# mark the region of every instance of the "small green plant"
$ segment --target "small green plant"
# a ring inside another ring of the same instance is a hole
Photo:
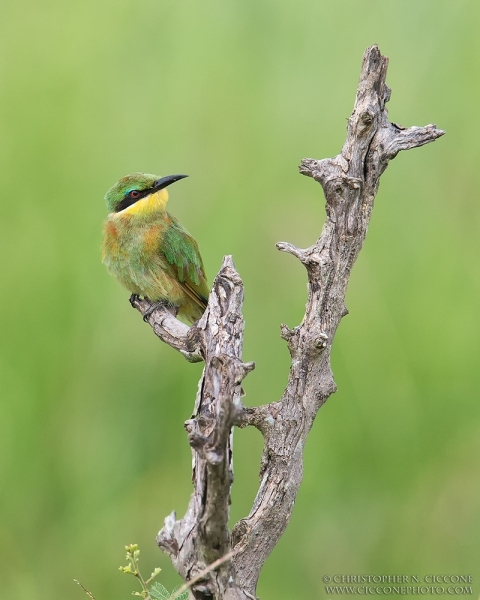
[[[188,590],[178,595],[177,594],[180,588],[175,588],[170,594],[162,584],[155,582],[150,589],[150,597],[154,600],[188,600]]]
[[[145,580],[140,571],[139,566],[139,559],[140,551],[137,544],[131,544],[124,547],[127,551],[126,558],[129,563],[125,566],[120,566],[118,569],[127,574],[130,574],[137,578],[141,586],[142,590],[132,592],[132,595],[140,597],[146,600],[188,600],[188,591],[184,591],[180,594],[180,588],[177,588],[170,593],[162,584],[153,581],[161,571],[160,567],[155,568],[150,577]],[[74,580],[85,592],[91,600],[95,600],[94,596],[78,581]]]

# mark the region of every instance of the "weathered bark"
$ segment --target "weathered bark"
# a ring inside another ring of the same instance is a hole
[[[351,270],[364,241],[381,175],[397,152],[430,143],[445,133],[432,125],[406,129],[388,121],[385,103],[390,99],[390,90],[385,82],[388,61],[374,45],[365,51],[354,110],[348,122],[347,137],[341,153],[333,159],[304,159],[299,170],[321,184],[325,193],[327,218],[319,240],[308,249],[299,249],[288,243],[277,243],[277,249],[295,255],[306,268],[308,276],[308,296],[305,315],[301,324],[292,330],[282,324],[281,335],[287,343],[292,359],[288,384],[280,401],[254,408],[244,408],[240,399],[241,382],[254,363],[242,364],[243,318],[241,313],[243,286],[230,258],[226,258],[213,286],[207,311],[198,324],[189,329],[177,321],[167,308],[156,310],[148,320],[156,334],[190,360],[206,360],[205,369],[199,386],[193,418],[186,423],[194,458],[194,490],[186,516],[178,522],[173,512],[158,536],[158,544],[170,555],[176,569],[186,581],[233,548],[235,555],[191,587],[191,594],[194,599],[225,598],[242,600],[255,597],[257,582],[264,562],[287,526],[303,474],[303,451],[307,437],[319,408],[336,389],[330,365],[331,346],[341,318],[346,314],[345,295]],[[254,425],[264,436],[264,447],[260,472],[260,486],[250,514],[237,523],[230,534],[227,526],[232,478],[230,432],[234,424],[241,426]],[[144,314],[150,304],[145,301],[135,301],[135,306]]]

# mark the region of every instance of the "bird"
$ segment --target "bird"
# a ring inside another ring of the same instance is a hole
[[[108,214],[104,224],[102,246],[102,261],[107,268],[132,295],[130,301],[142,296],[153,303],[144,315],[145,321],[160,304],[174,307],[180,318],[190,323],[194,323],[201,318],[207,306],[209,290],[204,267],[197,243],[177,219],[165,209],[169,196],[166,187],[188,176],[186,175],[172,175],[161,177],[147,173],[135,172],[124,177],[108,190],[105,196]]]

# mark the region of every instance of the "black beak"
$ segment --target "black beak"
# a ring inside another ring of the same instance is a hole
[[[188,177],[188,175],[176,174],[178,175],[171,175],[163,177],[154,182],[153,189],[155,190],[159,190],[163,189],[172,184],[184,178]]]

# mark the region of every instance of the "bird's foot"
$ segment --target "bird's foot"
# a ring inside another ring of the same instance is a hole
[[[135,302],[139,301],[140,298],[138,294],[136,294],[132,293],[129,299],[129,301],[132,307],[135,308]]]
[[[164,301],[158,301],[160,302],[155,302],[151,304],[151,305],[144,314],[143,316],[143,320],[144,322],[148,322],[149,317],[151,316],[154,311],[160,308],[165,308],[169,306],[168,302]]]

